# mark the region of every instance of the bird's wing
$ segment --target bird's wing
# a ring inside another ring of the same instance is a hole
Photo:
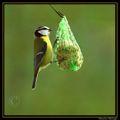
[[[35,88],[35,84],[37,79],[37,75],[39,70],[39,68],[41,64],[45,53],[46,53],[47,48],[47,44],[44,40],[42,46],[42,47],[37,53],[35,57],[34,64],[34,77],[33,81],[32,88]]]

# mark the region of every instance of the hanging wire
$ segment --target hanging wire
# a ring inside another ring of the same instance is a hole
[[[57,13],[62,19],[64,15],[59,11],[56,10],[53,6],[49,4],[49,7],[50,5],[51,9],[53,9],[53,11]]]

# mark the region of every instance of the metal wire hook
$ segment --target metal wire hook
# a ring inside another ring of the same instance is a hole
[[[56,10],[53,6],[49,4],[50,8],[51,7],[62,19],[64,15],[59,11]]]

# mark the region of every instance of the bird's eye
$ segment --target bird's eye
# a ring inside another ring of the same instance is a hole
[[[43,27],[38,27],[38,30],[45,30],[49,28]]]
[[[43,28],[43,30],[47,30],[47,28]]]

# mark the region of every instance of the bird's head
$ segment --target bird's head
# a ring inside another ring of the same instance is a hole
[[[42,26],[38,27],[35,31],[35,33],[34,33],[36,37],[47,36],[50,34],[51,29],[49,27],[45,26]]]

